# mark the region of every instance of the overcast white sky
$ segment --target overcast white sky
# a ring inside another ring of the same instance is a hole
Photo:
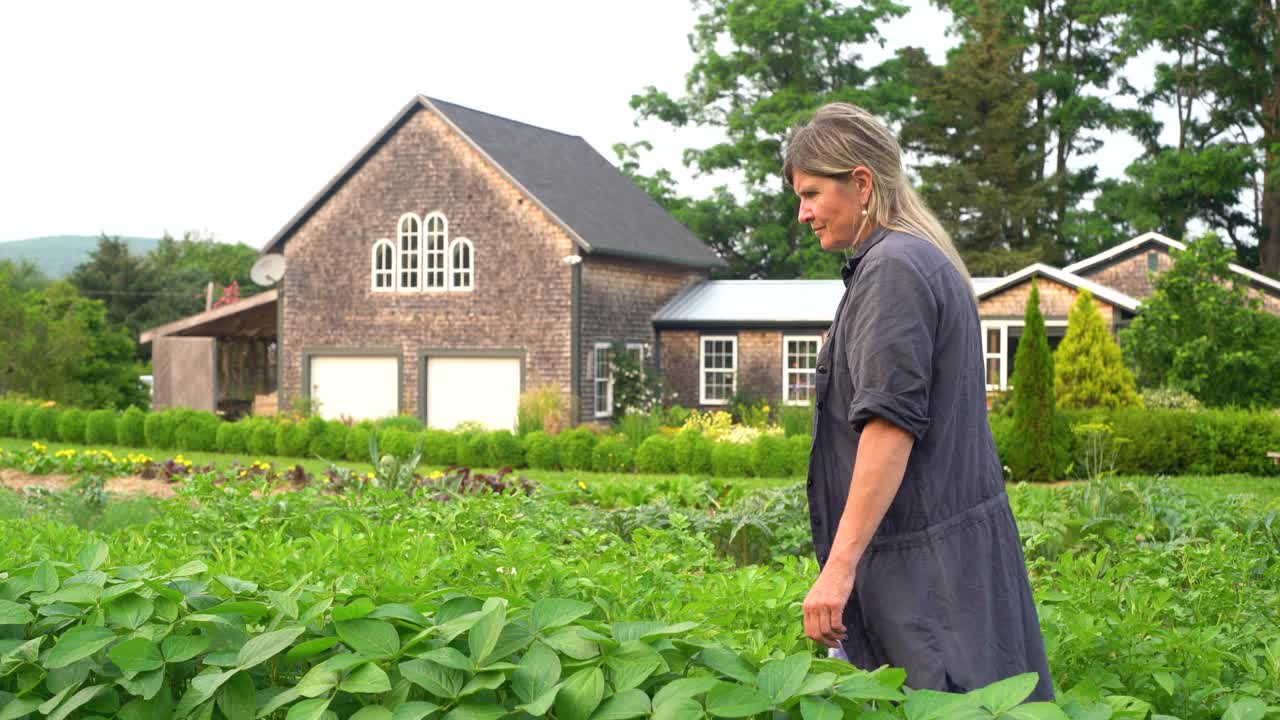
[[[656,145],[644,168],[668,167],[695,193],[715,183],[689,180],[679,161],[681,149],[715,141],[715,132],[695,129],[675,131],[656,123],[635,127],[629,97],[651,84],[679,95],[693,58],[686,39],[696,19],[688,0],[608,0],[360,2],[64,2],[41,0],[0,6],[0,241],[61,234],[156,236],[193,230],[260,247],[417,93],[583,137],[611,162],[613,143],[646,139]],[[885,28],[889,51],[907,44],[922,45],[939,61],[952,42],[944,34],[947,19],[923,0],[911,0],[912,14]],[[1137,150],[1131,143],[1116,143],[1104,155],[1104,173],[1118,174]]]

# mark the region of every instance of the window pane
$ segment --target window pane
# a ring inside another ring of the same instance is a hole
[[[1000,358],[988,358],[986,361],[986,384],[996,386],[1000,384]]]
[[[999,328],[988,328],[986,338],[987,336],[987,341],[986,352],[991,353],[998,353],[1000,348],[1000,332]]]

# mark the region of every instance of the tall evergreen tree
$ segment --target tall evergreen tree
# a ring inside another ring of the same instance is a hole
[[[1124,364],[1119,346],[1107,330],[1103,318],[1094,305],[1092,295],[1088,290],[1081,290],[1070,311],[1066,334],[1053,356],[1054,378],[1054,392],[1058,408],[1106,408],[1141,407],[1142,401],[1136,390],[1134,375]]]
[[[1024,317],[1024,327],[1015,358],[1012,397],[1014,427],[1009,446],[1009,456],[1006,461],[1012,471],[1013,479],[1021,481],[1049,481],[1055,478],[1059,465],[1058,450],[1053,446],[1055,413],[1053,359],[1049,349],[1044,322],[1039,306],[1038,284],[1033,279]]]
[[[779,172],[782,145],[788,132],[828,101],[848,101],[868,107],[891,120],[900,116],[909,104],[910,91],[901,80],[901,63],[896,60],[869,66],[859,54],[859,47],[879,41],[878,24],[906,13],[907,7],[892,0],[876,0],[850,5],[833,0],[694,0],[701,13],[689,41],[697,59],[686,77],[686,95],[676,98],[651,86],[630,101],[642,118],[653,118],[677,126],[693,125],[723,129],[726,140],[707,148],[685,150],[685,162],[704,174],[727,172],[743,180],[741,198],[723,186],[703,200],[665,200],[672,212],[729,262],[728,277],[835,276],[841,259],[821,250],[813,234],[796,223],[798,203]]]

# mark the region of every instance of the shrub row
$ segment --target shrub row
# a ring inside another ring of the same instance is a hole
[[[1106,425],[1103,443],[1114,456],[1114,472],[1123,475],[1204,475],[1237,473],[1253,475],[1280,475],[1280,468],[1265,453],[1280,450],[1280,413],[1263,411],[1217,410],[1126,409],[1111,411],[1059,411],[1055,424],[1055,449],[1063,464],[1057,475],[1061,477],[1082,477],[1086,471],[1085,462],[1088,440],[1071,428],[1094,423]],[[1012,427],[1012,417],[992,414],[991,425],[997,448],[1004,459]]]

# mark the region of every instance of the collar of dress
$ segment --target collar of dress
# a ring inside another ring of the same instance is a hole
[[[846,263],[841,270],[842,281],[847,288],[858,265],[869,250],[886,237],[889,232],[888,228],[881,226],[875,229],[857,248],[853,255],[849,257]]]

